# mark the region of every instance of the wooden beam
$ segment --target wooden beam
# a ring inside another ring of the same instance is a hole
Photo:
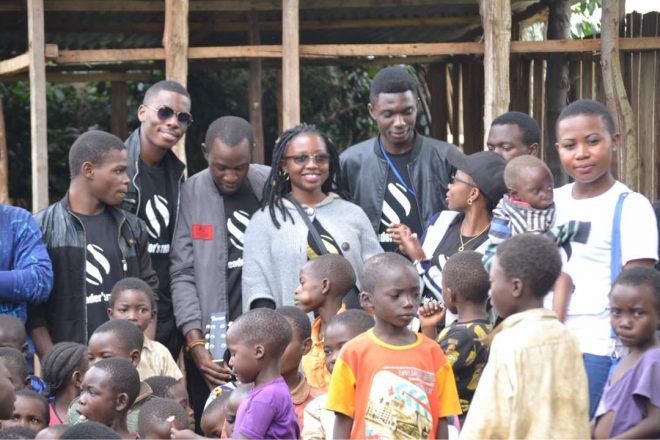
[[[282,0],[282,21],[283,25],[282,40],[282,73],[283,111],[282,115],[283,119],[283,129],[286,130],[300,123],[300,80],[299,59],[300,55],[299,40],[299,0]]]
[[[128,128],[127,124],[128,120],[128,116],[127,99],[128,95],[126,82],[120,81],[113,81],[111,84],[111,132],[121,139],[126,139],[128,136]]]
[[[149,81],[154,77],[149,73],[132,73],[110,72],[78,72],[72,73],[52,72],[46,71],[46,81],[52,83],[81,83],[93,81],[108,81],[113,82],[140,81],[142,82]],[[5,76],[0,76],[0,82],[3,83],[25,81],[29,80],[28,74],[24,74]]]
[[[27,52],[9,59],[0,61],[0,75],[9,75],[25,71],[29,69],[29,61],[30,59],[29,52]],[[46,59],[55,59],[58,55],[58,46],[54,44],[45,45],[45,55]]]
[[[162,12],[166,9],[162,1],[145,0],[98,1],[82,0],[46,0],[46,11],[63,12]],[[273,11],[282,10],[282,3],[278,0],[197,0],[190,5],[190,12],[219,11],[248,11],[252,9],[265,11],[269,10]],[[304,0],[303,9],[367,8],[378,7],[401,7],[401,0]],[[0,12],[11,11],[25,11],[25,3],[20,0],[3,0],[0,4]],[[438,4],[438,0],[405,0],[405,6],[433,6]],[[468,5],[472,4],[473,0],[443,0],[441,4],[449,4]]]
[[[166,73],[166,79],[176,81],[186,87],[187,83],[188,69],[188,44],[189,40],[188,29],[188,22],[189,0],[165,0],[165,25],[163,37],[163,43],[165,55]],[[172,150],[181,161],[186,165],[185,134],[177,143]]]
[[[446,72],[447,66],[445,63],[431,63],[427,77],[427,82],[429,85],[431,99],[430,102],[431,124],[430,129],[432,137],[443,140],[447,139],[448,109]]]
[[[619,158],[619,174],[618,179],[635,191],[639,190],[638,170],[639,148],[635,123],[635,118],[624,86],[619,53],[619,32],[621,4],[621,0],[606,0],[603,4],[601,20],[601,65],[607,106],[617,124],[617,128],[621,136],[618,152]]]
[[[509,70],[511,34],[511,0],[480,0],[480,10],[484,31],[484,72],[485,76],[484,85],[484,115],[483,119],[484,137],[487,136],[492,121],[496,116],[508,111],[510,101]],[[486,145],[485,137],[482,145]]]
[[[253,162],[261,164],[265,164],[265,152],[262,113],[262,63],[261,59],[250,59],[249,64],[248,89],[247,93],[250,123],[252,127],[254,140],[254,147]],[[250,44],[260,44],[260,28],[258,19],[258,15],[256,11],[250,11],[248,14],[248,22],[249,26],[248,39]]]
[[[29,65],[30,99],[31,151],[32,207],[34,213],[49,206],[47,123],[45,60],[44,15],[44,0],[27,0],[28,12],[28,43]]]
[[[484,44],[477,42],[444,43],[382,44],[305,45],[299,45],[299,54],[301,58],[368,57],[407,56],[479,55],[484,53]],[[139,48],[135,49],[71,50],[60,50],[54,61],[58,64],[81,64],[135,61],[156,61],[165,59],[165,50],[160,48]],[[282,45],[255,45],[246,46],[192,47],[188,49],[188,59],[243,58],[282,58]],[[599,51],[600,39],[589,40],[515,41],[511,42],[511,53],[549,53],[590,52]],[[620,49],[629,51],[660,50],[660,37],[620,38]],[[402,58],[399,62],[408,62],[408,58]]]

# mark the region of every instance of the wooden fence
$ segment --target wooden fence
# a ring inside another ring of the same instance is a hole
[[[431,135],[440,139],[450,139],[469,153],[483,149],[483,87],[484,81],[483,60],[475,56],[452,57],[448,62],[431,64],[425,77],[431,97],[430,110],[432,116]],[[660,197],[660,92],[660,50],[622,51],[622,68],[626,91],[635,117],[638,145],[639,177],[635,188],[653,201]],[[554,128],[545,125],[545,74],[546,60],[544,54],[512,54],[510,61],[510,87],[511,93],[510,110],[528,113],[540,124],[542,133],[541,139],[545,138],[545,130]],[[606,103],[598,51],[569,54],[569,102],[579,99],[592,99]],[[625,37],[660,37],[660,13],[652,12],[643,15],[635,13],[626,16]],[[626,155],[621,151],[614,157],[613,174],[618,176]],[[541,148],[555,148],[544,144]]]

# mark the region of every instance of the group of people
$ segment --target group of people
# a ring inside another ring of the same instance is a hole
[[[608,109],[598,102],[583,99],[569,104],[556,120],[557,153],[573,183],[555,189],[551,171],[540,158],[540,126],[528,115],[512,111],[493,119],[486,150],[466,156],[455,146],[417,133],[418,85],[404,67],[387,67],[372,80],[368,108],[379,134],[342,152],[320,128],[304,123],[283,132],[274,145],[271,167],[251,163],[254,140],[250,123],[236,116],[221,116],[208,127],[202,149],[209,167],[185,179],[185,166],[171,150],[193,122],[190,94],[175,81],[161,81],[149,87],[137,112],[140,125],[125,142],[104,131],[89,131],[79,136],[69,150],[71,182],[64,198],[35,215],[0,204],[0,438],[72,438],[438,438],[596,437],[657,438],[660,434],[660,350],[655,332],[660,322],[660,273],[652,267],[658,260],[658,230],[651,202],[614,179],[610,169],[620,138]],[[42,372],[34,374],[32,356],[38,354]]]

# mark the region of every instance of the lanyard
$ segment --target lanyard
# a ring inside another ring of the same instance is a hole
[[[416,195],[412,188],[409,187],[398,171],[394,164],[389,157],[384,148],[380,139],[378,139],[380,150],[381,152],[387,162],[390,169],[394,174],[398,182],[414,197],[416,197]]]

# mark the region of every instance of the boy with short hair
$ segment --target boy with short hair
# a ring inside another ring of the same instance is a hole
[[[134,369],[140,364],[140,355],[144,337],[137,327],[127,321],[121,320],[113,320],[101,325],[94,333],[90,339],[88,348],[89,352],[88,356],[90,368],[106,358],[119,358],[130,362]],[[127,418],[126,422],[129,430],[133,432],[137,430],[137,419],[142,405],[153,396],[149,386],[144,382],[139,382],[139,389],[138,393],[129,406],[127,412]],[[70,423],[75,424],[78,420],[78,414],[76,409],[79,398],[72,400],[68,413]]]
[[[181,406],[188,415],[191,429],[195,428],[194,410],[190,404],[189,396],[184,382],[168,376],[153,376],[148,378],[144,382],[151,388],[153,396],[165,398],[173,400]]]
[[[436,340],[440,345],[452,366],[457,385],[462,414],[459,418],[462,422],[468,412],[471,400],[488,357],[488,350],[482,340],[492,331],[492,326],[488,319],[486,304],[490,287],[489,277],[481,262],[482,255],[474,251],[464,251],[455,254],[447,260],[443,270],[442,287],[442,295],[446,309],[457,316],[457,320],[441,331]],[[443,315],[442,310],[431,302],[421,306],[419,312],[422,330],[427,336],[435,338],[435,327]]]
[[[320,256],[305,263],[300,270],[300,284],[294,292],[294,301],[296,306],[306,313],[315,312],[317,315],[311,325],[311,349],[303,356],[301,365],[308,382],[311,386],[327,390],[330,378],[330,372],[326,369],[323,345],[323,337],[328,323],[331,318],[345,310],[343,299],[355,285],[356,279],[355,273],[349,261],[341,255],[326,254]]]
[[[547,238],[531,234],[522,234],[511,238],[499,246],[490,271],[491,297],[494,308],[504,320],[487,339],[492,341],[488,362],[482,375],[461,433],[461,438],[589,438],[587,381],[582,357],[577,340],[552,311],[543,308],[543,299],[559,275],[561,268],[561,261],[556,246]]]
[[[311,328],[308,316],[305,312],[293,306],[284,306],[275,310],[280,314],[285,317],[292,329],[292,337],[281,358],[281,374],[289,388],[290,393],[295,412],[298,425],[301,431],[303,426],[303,412],[307,404],[317,397],[323,394],[323,390],[309,385],[305,375],[300,369],[302,357],[310,352],[312,342],[310,335],[311,335]]]
[[[14,386],[14,390],[17,391],[25,388],[28,383],[28,373],[27,364],[23,354],[14,348],[6,347],[0,347],[0,364],[4,365],[9,375],[10,380]]]
[[[374,319],[363,310],[352,309],[331,318],[326,327],[325,337],[323,342],[327,369],[332,373],[333,367],[341,349],[347,342],[362,333],[373,327]],[[303,427],[301,431],[301,439],[306,440],[316,439],[321,440],[333,438],[333,430],[335,418],[334,412],[326,410],[327,393],[312,400],[305,408],[303,418]]]
[[[375,327],[348,342],[343,348],[334,366],[328,393],[327,408],[335,412],[334,438],[361,438],[374,436],[399,437],[405,435],[414,438],[448,438],[446,417],[461,414],[454,376],[449,363],[438,345],[425,336],[411,332],[407,327],[415,316],[420,302],[420,287],[418,275],[412,263],[400,255],[387,252],[371,257],[365,262],[360,279],[364,295],[375,311]]]
[[[49,424],[50,414],[47,400],[44,397],[32,390],[26,389],[22,389],[16,392],[16,398],[14,404],[14,410],[12,416],[8,419],[0,421],[0,426],[5,429],[15,426],[22,426],[33,430],[36,432],[46,428]]]
[[[180,430],[187,429],[189,426],[187,414],[179,404],[170,399],[155,397],[144,404],[140,412],[138,420],[138,433],[140,438],[145,439],[171,439],[171,430],[173,427]]]
[[[127,360],[118,358],[100,359],[86,373],[81,386],[81,394],[77,403],[76,411],[80,416],[80,421],[85,422],[89,420],[99,422],[113,429],[123,438],[135,438],[135,434],[131,434],[127,425],[127,413],[135,401],[140,391],[140,382],[138,373],[134,366]]]
[[[280,359],[292,337],[291,327],[286,319],[274,310],[263,308],[256,308],[240,316],[229,329],[227,333],[227,343],[231,356],[229,364],[234,370],[238,381],[245,383],[254,382],[254,385],[238,408],[233,433],[233,438],[280,438],[285,439],[298,438],[299,430],[288,387],[281,375],[280,366]]]
[[[92,130],[80,135],[72,145],[69,154],[71,182],[64,198],[36,214],[35,218],[43,233],[44,241],[53,264],[54,286],[47,303],[30,307],[26,327],[39,355],[43,356],[54,343],[67,341],[87,344],[88,338],[98,326],[108,320],[106,309],[112,286],[120,279],[130,276],[138,276],[156,290],[158,283],[147,248],[147,232],[144,224],[136,217],[117,208],[125,196],[128,186],[126,150],[121,140],[109,133]]]
[[[130,277],[118,281],[112,289],[107,312],[110,320],[120,319],[127,320],[135,325],[144,334],[144,341],[140,361],[137,367],[141,380],[160,375],[171,376],[177,380],[181,379],[183,375],[166,347],[157,341],[150,339],[147,335],[147,329],[156,315],[156,302],[154,294],[149,285],[139,278]]]

